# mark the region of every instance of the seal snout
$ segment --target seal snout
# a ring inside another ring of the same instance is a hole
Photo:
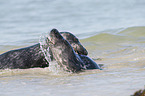
[[[56,33],[58,32],[58,30],[54,28],[54,29],[51,30],[51,32]]]
[[[53,28],[50,32],[50,37],[52,37],[55,38],[53,37],[57,38],[61,36],[58,30],[54,28],[54,30]]]
[[[63,38],[59,31],[58,30],[54,28],[54,29],[51,30],[49,36],[50,34],[50,41],[54,44],[59,43],[57,42],[63,39]]]
[[[53,28],[50,32],[50,37],[52,38],[57,36],[58,33],[59,35],[59,31],[58,30],[54,28],[54,30]]]

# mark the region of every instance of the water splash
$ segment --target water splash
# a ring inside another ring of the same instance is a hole
[[[54,75],[62,75],[63,73],[63,75],[69,72],[65,72],[62,67],[59,66],[61,65],[57,65],[59,64],[55,61],[51,61],[49,64],[49,72],[50,70],[53,74]]]
[[[47,40],[45,40],[50,38],[48,31],[47,33],[43,33],[40,37],[39,41],[40,45],[40,48],[43,53],[45,57],[45,58],[49,64],[49,72],[50,70],[53,74],[57,75],[55,74],[59,74],[64,73],[64,72],[60,66],[58,65],[56,61],[51,60],[51,57],[49,45],[47,44]]]
[[[39,40],[40,46],[40,48],[44,55],[46,60],[48,61],[46,62],[51,62],[51,55],[49,51],[50,51],[49,47],[46,41],[46,40],[49,36],[49,34],[48,33],[44,33],[40,36]]]

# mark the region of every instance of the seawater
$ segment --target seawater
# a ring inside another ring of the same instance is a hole
[[[145,0],[78,0],[52,0],[54,1],[46,0],[26,0],[22,1],[18,0],[0,0],[0,53],[3,53],[9,50],[20,48],[32,45],[38,43],[41,35],[48,32],[53,28],[56,28],[61,31],[69,31],[76,35],[80,40],[89,53],[89,57],[99,64],[104,64],[103,70],[89,70],[76,74],[61,72],[54,66],[50,68],[13,69],[0,70],[0,96],[43,96],[61,96],[59,95],[66,96],[89,96],[87,95],[96,96],[130,96],[136,91],[144,88],[145,84],[145,27],[144,20],[145,13],[144,8]],[[52,64],[56,64],[54,61]]]

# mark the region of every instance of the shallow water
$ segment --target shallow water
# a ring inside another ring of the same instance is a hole
[[[144,19],[145,13],[144,8],[145,0],[107,0],[96,0],[92,1],[88,0],[82,0],[78,1],[74,0],[66,0],[68,1],[60,0],[56,0],[52,1],[48,0],[26,0],[22,1],[18,0],[0,0],[0,39],[0,53],[2,53],[12,49],[15,49],[32,45],[38,43],[40,38],[41,34],[45,33],[49,31],[53,28],[57,28],[62,31],[70,31],[78,37],[83,45],[85,46],[89,53],[89,57],[93,58],[98,64],[104,64],[103,70],[88,70],[84,72],[77,74],[68,73],[57,70],[53,65],[51,68],[47,68],[41,69],[42,68],[22,69],[10,69],[0,70],[0,96],[27,96],[40,96],[44,95],[49,96],[61,96],[59,95],[68,96],[81,96],[79,95],[86,96],[90,95],[93,96],[129,96],[139,89],[143,89],[145,85],[145,29]]]

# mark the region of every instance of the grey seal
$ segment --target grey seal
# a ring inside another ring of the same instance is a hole
[[[84,64],[84,65],[86,68],[87,69],[98,69],[102,70],[100,67],[97,63],[87,56],[88,54],[87,50],[86,50],[80,42],[78,38],[76,36],[69,32],[60,32],[60,33],[63,37],[65,39],[69,42],[75,51],[79,56],[82,60]]]
[[[11,50],[0,55],[0,69],[3,69],[7,68],[14,69],[18,68],[21,69],[32,68],[37,67],[44,68],[49,66],[49,62],[46,60],[44,55],[40,48],[40,43],[37,43],[37,44],[27,47],[14,50]],[[86,50],[75,36],[69,32],[60,32],[60,34],[61,34],[69,41],[71,45],[77,53],[85,55],[88,53],[87,50]],[[51,59],[53,59],[53,57],[51,51],[49,51],[51,55]],[[49,45],[45,46],[47,50],[48,46]]]
[[[52,29],[50,33],[50,38],[48,38],[48,41],[47,41],[54,57],[57,62],[60,66],[61,68],[62,66],[63,70],[70,72],[79,72],[85,69],[101,69],[94,61],[85,55],[79,55],[76,53],[75,52],[70,43],[65,39],[63,37],[59,32],[57,29]]]
[[[62,66],[63,70],[70,72],[78,72],[82,70],[83,68],[84,70],[83,65],[84,65],[83,62],[79,56],[77,55],[76,54],[74,50],[68,41],[64,39],[62,35],[61,35],[57,29],[52,29],[50,32],[50,38],[48,38],[48,43],[54,57],[57,62],[60,66],[61,68]]]

